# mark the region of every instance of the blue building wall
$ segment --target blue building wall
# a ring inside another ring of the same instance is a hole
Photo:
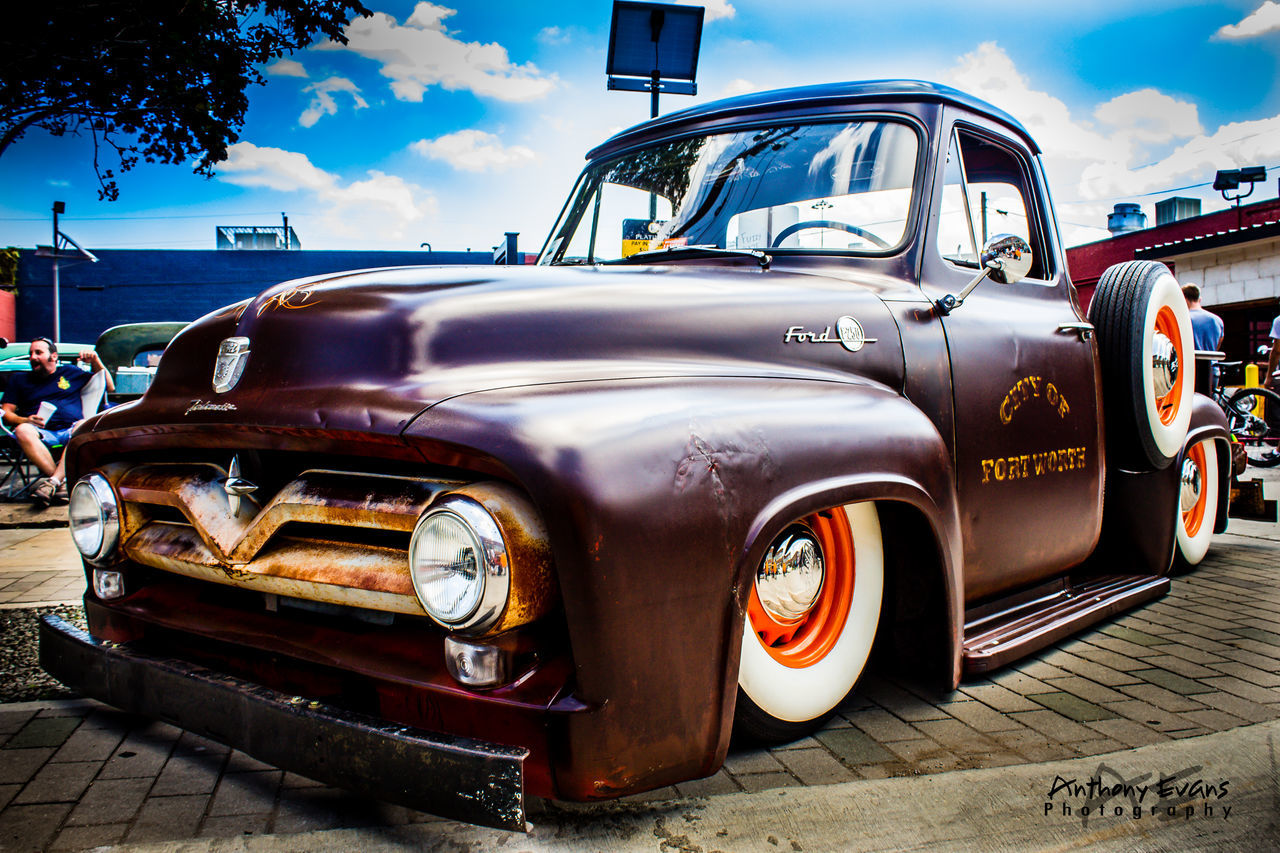
[[[282,281],[333,272],[388,266],[455,264],[493,265],[492,255],[486,252],[194,250],[93,250],[98,263],[60,261],[60,300],[61,340],[91,344],[104,329],[123,323],[157,321],[191,321],[221,307],[255,295]],[[34,250],[21,250],[17,275],[16,340],[21,341],[53,333],[52,260],[35,257]]]

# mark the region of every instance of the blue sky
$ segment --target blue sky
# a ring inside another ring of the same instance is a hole
[[[438,250],[490,250],[506,231],[519,231],[522,250],[539,249],[590,146],[648,116],[648,95],[606,91],[604,69],[612,0],[562,0],[556,4],[463,0],[438,4],[365,0],[376,16],[350,25],[350,46],[314,46],[266,69],[268,85],[250,89],[250,109],[238,143],[213,179],[198,178],[183,166],[144,165],[119,177],[120,201],[99,202],[88,140],[29,134],[0,159],[0,244],[30,247],[50,240],[49,210],[54,199],[66,201],[63,231],[88,248],[211,249],[216,225],[278,225],[284,211],[306,249],[417,249],[423,241]],[[912,2],[712,0],[707,7],[698,75],[699,96],[664,96],[663,113],[746,91],[840,80],[904,77],[941,81],[981,96],[1019,117],[1041,144],[1068,244],[1104,238],[1106,215],[1117,201],[1138,201],[1154,222],[1154,201],[1175,194],[1203,197],[1206,212],[1226,205],[1209,186],[1215,169],[1252,165],[1274,169],[1253,198],[1274,198],[1280,173],[1280,3],[1258,0],[1213,4],[1178,2]]]

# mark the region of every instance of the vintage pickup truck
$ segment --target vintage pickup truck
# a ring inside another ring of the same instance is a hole
[[[1169,269],[1137,261],[1108,270],[1085,317],[1070,281],[1036,145],[1015,119],[969,95],[931,83],[879,80],[744,95],[665,116],[620,133],[593,152],[534,267],[380,268],[289,282],[194,322],[173,340],[145,397],[90,419],[69,444],[70,530],[85,561],[87,634],[51,617],[41,626],[44,667],[91,698],[168,721],[317,779],[466,821],[524,829],[524,795],[577,801],[616,797],[714,773],[732,736],[775,742],[812,732],[853,689],[872,654],[950,687],[1164,591],[1175,562],[1196,564],[1226,520],[1228,445],[1220,411],[1194,391],[1188,311]]]

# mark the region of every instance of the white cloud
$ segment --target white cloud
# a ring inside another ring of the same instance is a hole
[[[1097,107],[1093,115],[1101,122],[1121,130],[1127,130],[1135,139],[1151,143],[1164,143],[1180,138],[1193,136],[1203,132],[1199,119],[1196,105],[1177,100],[1151,88],[1147,88],[1119,96]]]
[[[445,135],[432,140],[423,139],[411,144],[411,149],[426,157],[445,161],[456,169],[475,172],[500,170],[531,163],[536,159],[533,150],[524,146],[505,147],[497,136],[479,130],[469,129]]]
[[[282,192],[303,193],[310,213],[317,218],[306,225],[311,236],[301,235],[309,248],[326,248],[328,243],[375,245],[389,241],[403,243],[439,211],[436,199],[429,192],[396,176],[370,169],[366,179],[343,183],[339,177],[315,166],[304,154],[242,142],[228,147],[228,160],[219,165],[219,177],[226,182],[245,187],[260,187]]]
[[[266,73],[271,76],[307,78],[309,75],[302,63],[292,59],[286,58],[282,58],[265,68]]]
[[[743,78],[736,78],[725,85],[722,91],[721,97],[730,97],[762,91],[764,87]]]
[[[729,19],[735,17],[737,10],[726,0],[676,0],[676,5],[705,6],[704,24],[718,19]]]
[[[314,96],[309,106],[300,116],[299,123],[304,127],[313,127],[322,115],[335,115],[338,109],[336,101],[332,96],[334,92],[344,92],[351,95],[356,109],[366,108],[368,104],[360,94],[360,89],[352,80],[338,76],[332,76],[324,80],[308,85],[302,91],[313,92]]]
[[[1087,114],[1093,119],[1077,118],[1062,100],[1034,88],[996,44],[986,43],[960,58],[948,82],[1000,107],[1022,122],[1043,148],[1045,165],[1059,205],[1059,218],[1068,244],[1106,237],[1105,218],[1117,200],[1151,202],[1164,195],[1189,194],[1202,196],[1207,210],[1223,204],[1210,190],[1178,190],[1211,181],[1217,169],[1248,165],[1268,165],[1280,161],[1280,116],[1224,125],[1210,132],[1202,127],[1197,106],[1149,88],[1126,93],[1093,107]]]
[[[536,38],[540,43],[551,46],[562,46],[568,44],[572,39],[568,31],[558,26],[548,26],[539,31]]]
[[[1216,32],[1214,37],[1218,39],[1244,39],[1260,36],[1280,29],[1280,5],[1272,0],[1267,0],[1260,7],[1237,24],[1224,26]]]
[[[324,42],[315,47],[324,50],[348,50],[381,64],[380,73],[391,80],[392,91],[400,101],[420,102],[426,89],[437,84],[450,91],[469,90],[479,96],[514,102],[533,100],[545,96],[555,86],[557,77],[542,73],[533,63],[513,64],[503,46],[496,43],[463,42],[453,37],[442,24],[444,19],[455,14],[456,10],[421,1],[402,25],[392,16],[379,12],[368,18],[356,18],[344,29],[349,43],[343,46],[335,42]]]

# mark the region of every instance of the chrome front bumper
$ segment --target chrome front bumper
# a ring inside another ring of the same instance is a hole
[[[40,622],[40,663],[54,678],[92,698],[133,713],[161,719],[277,766],[344,789],[460,821],[516,831],[526,831],[523,797],[523,763],[529,750],[423,731],[295,697],[174,659],[156,657],[122,645],[99,640],[50,613]]]

